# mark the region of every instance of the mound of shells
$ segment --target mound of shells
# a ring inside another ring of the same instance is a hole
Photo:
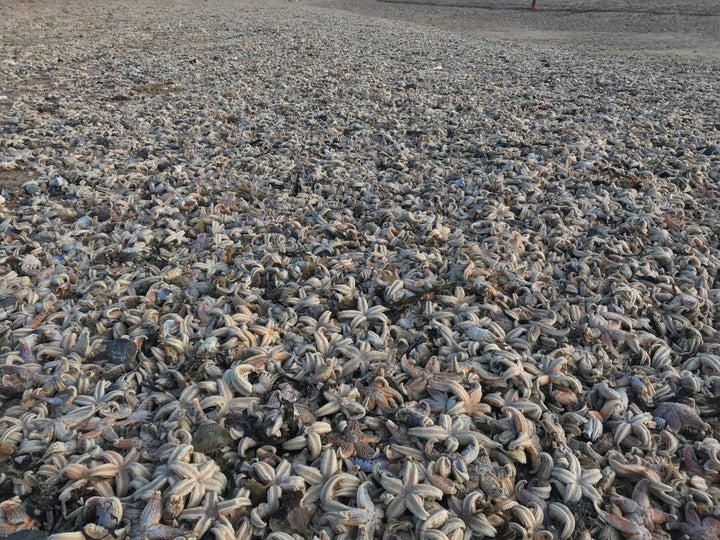
[[[0,536],[62,540],[210,538],[330,539],[601,538],[717,537],[720,526],[720,445],[717,438],[720,391],[720,208],[717,76],[702,63],[598,56],[492,41],[290,3],[262,5],[214,2],[165,4],[129,2],[65,3],[64,13],[45,3],[24,4],[1,21],[0,66],[0,190],[0,500]]]

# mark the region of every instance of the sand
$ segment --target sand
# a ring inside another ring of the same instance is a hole
[[[716,60],[720,59],[720,7],[717,2],[710,0],[691,2],[660,0],[645,2],[629,0],[540,0],[536,11],[530,11],[530,0],[310,0],[314,5],[438,27],[460,33],[518,41],[527,41],[529,45],[540,42],[562,47],[580,47],[585,54],[602,53],[665,56]]]

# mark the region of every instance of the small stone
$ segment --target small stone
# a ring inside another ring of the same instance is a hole
[[[39,185],[35,182],[31,182],[24,185],[25,192],[29,195],[33,196],[39,194],[42,190],[41,186]]]
[[[715,145],[706,146],[702,151],[703,154],[709,156],[720,156],[720,144],[713,144]]]
[[[695,488],[704,492],[708,491],[708,485],[704,478],[698,475],[693,475],[690,480],[690,484]]]
[[[81,229],[88,229],[93,226],[93,221],[91,217],[87,216],[83,216],[77,220],[76,223],[77,227]]]
[[[53,187],[61,188],[67,184],[67,180],[60,175],[56,175],[53,179],[50,180],[49,185]]]
[[[95,214],[99,222],[103,222],[109,220],[111,216],[110,212],[108,210],[102,209],[98,209]]]

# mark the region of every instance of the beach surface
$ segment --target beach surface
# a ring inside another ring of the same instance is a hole
[[[659,55],[719,59],[720,54],[720,15],[717,4],[711,1],[689,2],[666,0],[643,2],[628,0],[553,0],[538,3],[536,11],[530,10],[531,2],[496,0],[343,0],[333,1],[315,0],[312,4],[334,9],[344,9],[352,12],[433,26],[459,33],[505,39],[527,43],[528,54],[532,54],[532,44],[539,42],[559,46],[578,47],[587,54],[598,53]]]
[[[709,538],[720,529],[720,103],[718,16],[713,2],[541,1],[536,12],[526,2],[378,2],[374,0],[301,1],[0,0],[0,538],[46,540],[108,539],[269,540],[529,538]]]

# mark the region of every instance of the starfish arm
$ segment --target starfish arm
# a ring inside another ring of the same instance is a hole
[[[552,476],[560,482],[564,484],[569,484],[575,482],[577,477],[568,470],[564,469],[557,468],[552,471]]]
[[[180,478],[185,479],[196,479],[199,475],[197,468],[189,463],[181,462],[172,462],[168,467],[173,474]]]
[[[356,442],[354,446],[355,450],[355,454],[359,457],[363,459],[371,459],[377,456],[379,452],[379,450],[371,448],[373,447],[368,444],[363,442]]]
[[[442,490],[434,486],[426,484],[419,484],[413,487],[412,492],[417,495],[424,498],[442,498],[443,494]]]
[[[417,495],[413,493],[410,493],[405,496],[405,504],[408,509],[419,519],[424,521],[428,519],[430,515],[424,507],[422,498]]]
[[[156,524],[147,528],[144,538],[151,540],[169,540],[183,535],[183,531],[179,529],[160,524]]]
[[[675,517],[657,508],[650,508],[645,511],[645,522],[653,526],[659,525],[676,519]]]
[[[360,311],[356,310],[344,310],[339,312],[337,316],[339,320],[348,319],[353,319],[362,315],[363,315]]]
[[[436,426],[416,427],[410,428],[407,432],[410,436],[423,438],[426,439],[435,439],[441,441],[445,440],[449,435],[448,431],[441,426],[434,425]]]
[[[575,503],[579,501],[582,497],[582,492],[581,487],[579,483],[576,482],[572,484],[567,484],[564,497],[564,502],[569,503]]]
[[[495,537],[497,534],[497,530],[490,523],[484,514],[479,513],[472,516],[468,522],[468,525],[474,533],[480,536]]]
[[[308,484],[313,485],[321,484],[324,480],[322,472],[314,467],[309,466],[300,464],[294,465],[295,473],[304,479]]]
[[[381,483],[383,487],[389,493],[394,495],[398,495],[402,491],[403,487],[403,483],[398,479],[385,474],[381,478]]]
[[[334,474],[339,471],[338,461],[337,456],[335,452],[331,450],[326,450],[321,457],[321,462],[320,471],[323,478],[328,478]]]
[[[581,489],[576,478],[569,475],[568,481],[562,481],[558,478],[554,478],[550,480],[563,494],[564,502],[578,502],[582,496]]]
[[[188,508],[184,509],[177,518],[179,520],[186,520],[193,521],[201,519],[206,513],[206,509],[202,506],[196,506],[198,507]]]
[[[152,493],[150,500],[147,503],[140,516],[140,526],[144,528],[158,523],[161,515],[161,494],[158,490]]]
[[[412,462],[407,462],[405,470],[403,477],[403,486],[412,486],[417,484],[419,480],[419,470],[416,464]]]
[[[632,433],[639,439],[641,443],[645,446],[649,445],[651,436],[649,429],[644,425],[632,424],[631,429]]]
[[[351,457],[355,454],[355,446],[352,442],[348,441],[342,441],[338,450],[338,456],[343,459]]]
[[[240,508],[248,506],[252,506],[252,500],[248,497],[238,497],[240,496],[225,500],[221,502],[217,505],[218,514],[223,514],[231,512]]]
[[[591,485],[585,484],[581,486],[581,491],[583,496],[584,496],[594,503],[599,504],[602,500],[602,496],[596,488]]]
[[[375,511],[375,505],[372,498],[369,494],[368,489],[372,484],[369,480],[360,485],[357,491],[356,498],[358,505],[362,508],[366,510],[371,512]]]
[[[627,518],[616,515],[602,510],[598,508],[597,511],[599,516],[606,522],[614,528],[622,532],[630,534],[635,540],[652,540],[652,535],[646,528]]]
[[[351,510],[351,507],[334,500],[324,501],[322,506],[327,515],[333,514],[337,514]]]
[[[387,507],[385,514],[388,519],[393,519],[398,517],[406,510],[405,497],[398,495],[393,499]]]
[[[600,481],[603,477],[602,472],[598,469],[590,469],[583,472],[581,476],[582,482],[589,484],[594,484]]]
[[[562,527],[560,535],[560,539],[565,540],[571,536],[575,529],[576,524],[574,515],[572,513],[565,505],[555,502],[551,502],[548,506],[549,512],[552,517],[562,523]]]
[[[318,484],[314,484],[307,488],[304,496],[302,500],[306,506],[310,506],[317,502],[321,497],[322,485]]]

